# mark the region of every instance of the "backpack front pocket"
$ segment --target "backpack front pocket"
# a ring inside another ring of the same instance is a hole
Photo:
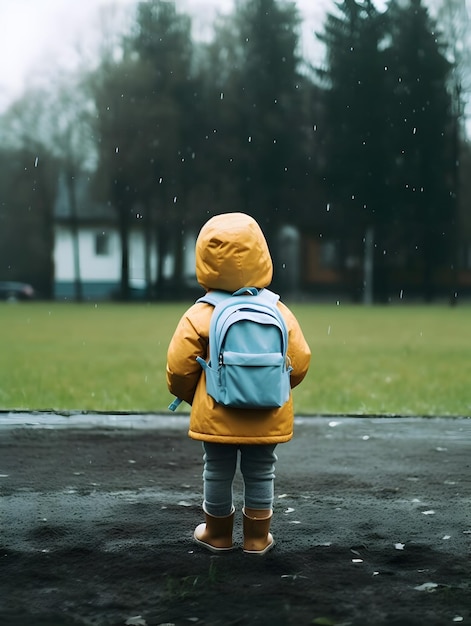
[[[221,403],[228,406],[243,408],[274,408],[281,407],[287,400],[289,396],[289,374],[286,370],[283,356],[279,353],[252,354],[227,351],[222,354],[222,358],[219,367],[221,394]]]

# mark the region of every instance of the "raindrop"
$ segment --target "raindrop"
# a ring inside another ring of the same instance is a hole
[[[175,205],[177,201],[177,196],[174,196],[173,201]]]
[[[252,138],[250,135],[248,138],[248,139],[249,144],[252,140]]]
[[[403,290],[402,288],[399,295],[400,299],[403,299]]]
[[[435,591],[438,586],[438,584],[431,582],[427,582],[417,586],[413,589],[420,591],[432,592]]]
[[[328,213],[330,210],[330,203],[327,203],[326,210]]]
[[[405,546],[405,544],[397,542],[394,546],[396,550],[404,550]]]
[[[141,615],[139,615],[128,618],[125,623],[126,626],[146,626],[147,622],[146,621]]]
[[[357,564],[363,563],[363,559],[352,559],[352,563]]]
[[[413,132],[414,136],[416,134],[416,130],[417,130],[414,126]]]
[[[220,100],[223,100],[224,98],[224,94],[222,91],[220,94]]]
[[[433,510],[429,510],[425,511],[422,511],[422,514],[425,515],[434,515],[435,513],[435,511]]]
[[[35,169],[38,165],[39,158],[37,155],[35,159],[34,165]]]
[[[327,334],[330,335],[331,333],[331,326],[329,325],[328,327]]]
[[[119,147],[116,147],[115,150],[116,155],[119,151]]]
[[[163,182],[163,178],[161,176],[159,179],[159,184],[161,184]]]

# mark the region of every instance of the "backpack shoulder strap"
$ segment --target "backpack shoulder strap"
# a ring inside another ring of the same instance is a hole
[[[226,299],[232,295],[231,293],[219,290],[214,290],[208,292],[204,295],[196,300],[196,303],[206,303],[210,304],[215,307],[219,303]]]
[[[259,290],[254,287],[248,287],[246,288],[242,288],[233,293],[220,290],[212,290],[208,292],[203,296],[197,299],[196,303],[204,302],[215,306],[224,300],[232,296],[236,297],[241,296],[258,296],[274,305],[279,301],[280,297],[279,295],[266,288]]]
[[[264,288],[258,292],[258,295],[262,298],[268,301],[274,305],[280,300],[280,296],[272,291],[268,289]]]

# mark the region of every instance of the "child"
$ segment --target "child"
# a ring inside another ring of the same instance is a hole
[[[204,503],[205,522],[194,530],[194,541],[212,552],[230,551],[234,548],[232,536],[234,516],[232,485],[240,452],[240,468],[244,483],[243,534],[243,549],[246,553],[263,555],[275,545],[269,529],[273,512],[275,452],[276,444],[292,439],[294,419],[292,397],[279,409],[251,409],[229,408],[217,403],[206,392],[204,375],[196,357],[209,358],[208,343],[210,321],[214,308],[209,303],[195,303],[182,317],[170,342],[167,358],[167,384],[171,393],[192,405],[190,420],[189,437],[203,442],[204,457]],[[196,244],[196,274],[199,284],[206,290],[222,290],[232,293],[243,287],[265,288],[271,283],[273,271],[272,261],[265,238],[257,222],[242,212],[214,216],[201,229]],[[283,303],[277,302],[288,329],[288,355],[291,367],[290,382],[292,388],[300,383],[307,373],[310,361],[310,351],[295,316]]]

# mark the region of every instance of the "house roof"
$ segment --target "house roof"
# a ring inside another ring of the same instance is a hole
[[[91,197],[91,177],[86,174],[79,174],[73,181],[73,190],[75,194],[76,201],[77,219],[82,222],[87,221],[94,221],[101,222],[105,221],[115,223],[116,221],[116,214],[110,203],[100,203]],[[61,172],[58,178],[56,195],[53,214],[56,221],[65,221],[70,220],[73,216],[69,189],[65,172]]]

